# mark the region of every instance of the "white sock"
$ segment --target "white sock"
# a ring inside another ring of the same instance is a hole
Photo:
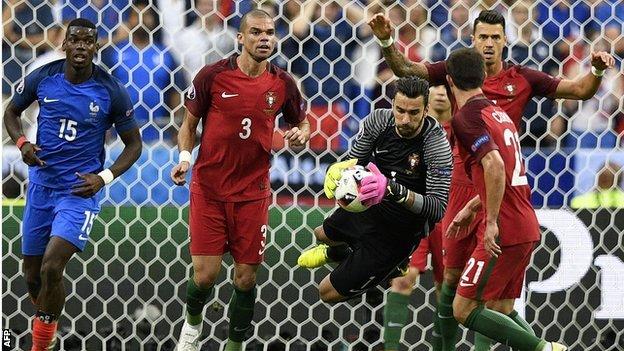
[[[542,350],[543,351],[552,351],[552,345],[549,341],[544,347]]]

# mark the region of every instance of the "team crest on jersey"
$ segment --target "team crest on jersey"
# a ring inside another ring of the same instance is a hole
[[[412,173],[416,171],[420,163],[420,155],[415,153],[412,153],[408,158],[409,169]]]
[[[508,83],[505,87],[505,89],[509,94],[510,95],[515,95],[516,88],[514,84]]]
[[[273,108],[277,101],[277,98],[275,92],[268,92],[265,96],[265,100],[268,106],[268,109],[264,109],[264,112],[269,115],[272,115],[276,112]]]
[[[92,118],[95,118],[100,110],[100,108],[97,104],[96,101],[92,101],[89,105],[90,115]]]

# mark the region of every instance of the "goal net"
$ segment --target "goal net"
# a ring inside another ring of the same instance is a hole
[[[275,17],[279,45],[271,61],[293,73],[305,95],[313,131],[309,149],[295,154],[283,145],[284,124],[277,121],[271,177],[273,193],[266,259],[258,273],[258,293],[253,332],[247,344],[247,350],[380,350],[381,346],[382,313],[386,290],[379,288],[347,303],[331,305],[319,301],[317,286],[330,269],[305,270],[295,266],[299,252],[314,245],[312,232],[334,205],[321,194],[325,168],[345,153],[362,120],[373,108],[390,107],[389,86],[393,77],[366,22],[372,13],[387,12],[396,28],[397,43],[411,60],[441,60],[454,48],[469,46],[473,20],[481,9],[499,9],[506,16],[507,60],[571,79],[588,72],[592,51],[607,50],[617,59],[616,68],[607,71],[595,97],[584,102],[533,100],[525,112],[521,141],[543,236],[527,272],[525,290],[517,306],[539,336],[564,342],[574,350],[624,350],[624,213],[619,207],[591,206],[601,197],[594,190],[606,183],[611,192],[622,191],[624,158],[622,147],[624,78],[621,65],[624,54],[624,6],[621,1],[485,1],[463,0],[427,1],[365,1],[262,1],[260,5]],[[186,283],[191,267],[188,249],[188,187],[175,187],[168,176],[177,159],[176,134],[183,115],[182,96],[200,67],[236,52],[235,38],[241,15],[259,3],[251,1],[205,0],[86,1],[82,0],[3,0],[3,107],[7,106],[22,76],[42,64],[62,57],[63,24],[80,15],[97,23],[101,48],[97,60],[127,85],[146,147],[134,167],[103,190],[102,210],[95,221],[86,250],[68,262],[65,283],[68,298],[60,321],[60,350],[173,350],[182,324]],[[30,348],[30,321],[34,313],[22,273],[20,227],[28,178],[21,156],[3,128],[2,279],[2,327],[8,329],[18,349]],[[403,330],[402,349],[429,351],[436,301],[430,272],[421,276],[410,302],[410,324]],[[206,308],[201,350],[218,350],[224,346],[227,332],[227,305],[232,292],[232,261],[226,257],[211,300]],[[21,116],[29,140],[35,140],[37,103]],[[123,144],[112,132],[107,139],[107,165],[119,155]],[[465,331],[459,349],[468,350],[473,334]]]

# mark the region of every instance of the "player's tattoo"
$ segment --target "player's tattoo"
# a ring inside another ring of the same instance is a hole
[[[396,75],[400,77],[411,76],[416,76],[424,79],[428,78],[428,73],[426,67],[422,64],[413,62],[406,58],[404,54],[399,51],[395,45],[391,45],[388,47],[382,49],[384,57],[387,62],[394,73]]]

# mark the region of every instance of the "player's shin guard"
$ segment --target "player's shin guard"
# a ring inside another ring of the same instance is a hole
[[[35,317],[33,322],[32,341],[32,351],[41,351],[48,350],[48,348],[54,339],[57,327],[57,321],[56,316],[40,311],[38,311]]]
[[[386,351],[393,350],[398,350],[401,332],[407,321],[409,314],[409,310],[408,306],[409,302],[409,296],[394,292],[388,292],[387,299],[384,309],[384,348]]]
[[[328,259],[334,262],[340,262],[346,258],[352,251],[352,249],[346,244],[340,244],[342,245],[333,246],[329,246],[326,254]]]
[[[234,286],[234,291],[229,304],[229,311],[228,315],[230,319],[229,326],[229,337],[228,346],[232,341],[239,344],[244,341],[246,332],[252,327],[251,323],[253,318],[256,295],[256,291],[255,287],[247,291],[243,291]]]
[[[481,306],[474,309],[466,319],[465,326],[474,331],[482,334],[502,344],[510,346],[515,350],[526,351],[533,351],[542,349],[546,342],[527,332],[519,326],[507,316],[498,312],[484,308]]]
[[[475,349],[473,350],[478,351],[489,351],[491,348],[492,342],[493,340],[479,333],[475,333],[475,341],[474,343]]]
[[[193,276],[188,280],[187,287],[186,297],[187,317],[187,321],[190,325],[195,326],[201,324],[203,319],[203,310],[204,306],[211,295],[213,288],[203,289],[200,288],[195,284]]]
[[[535,332],[527,321],[519,315],[517,311],[513,310],[510,314],[506,315],[511,319],[518,325],[530,334],[535,335]]]
[[[448,351],[454,351],[457,339],[458,327],[458,323],[454,317],[452,307],[456,289],[449,286],[445,283],[443,283],[441,288],[440,301],[437,308],[438,316],[440,320],[440,329],[442,337],[443,346],[443,350]]]

